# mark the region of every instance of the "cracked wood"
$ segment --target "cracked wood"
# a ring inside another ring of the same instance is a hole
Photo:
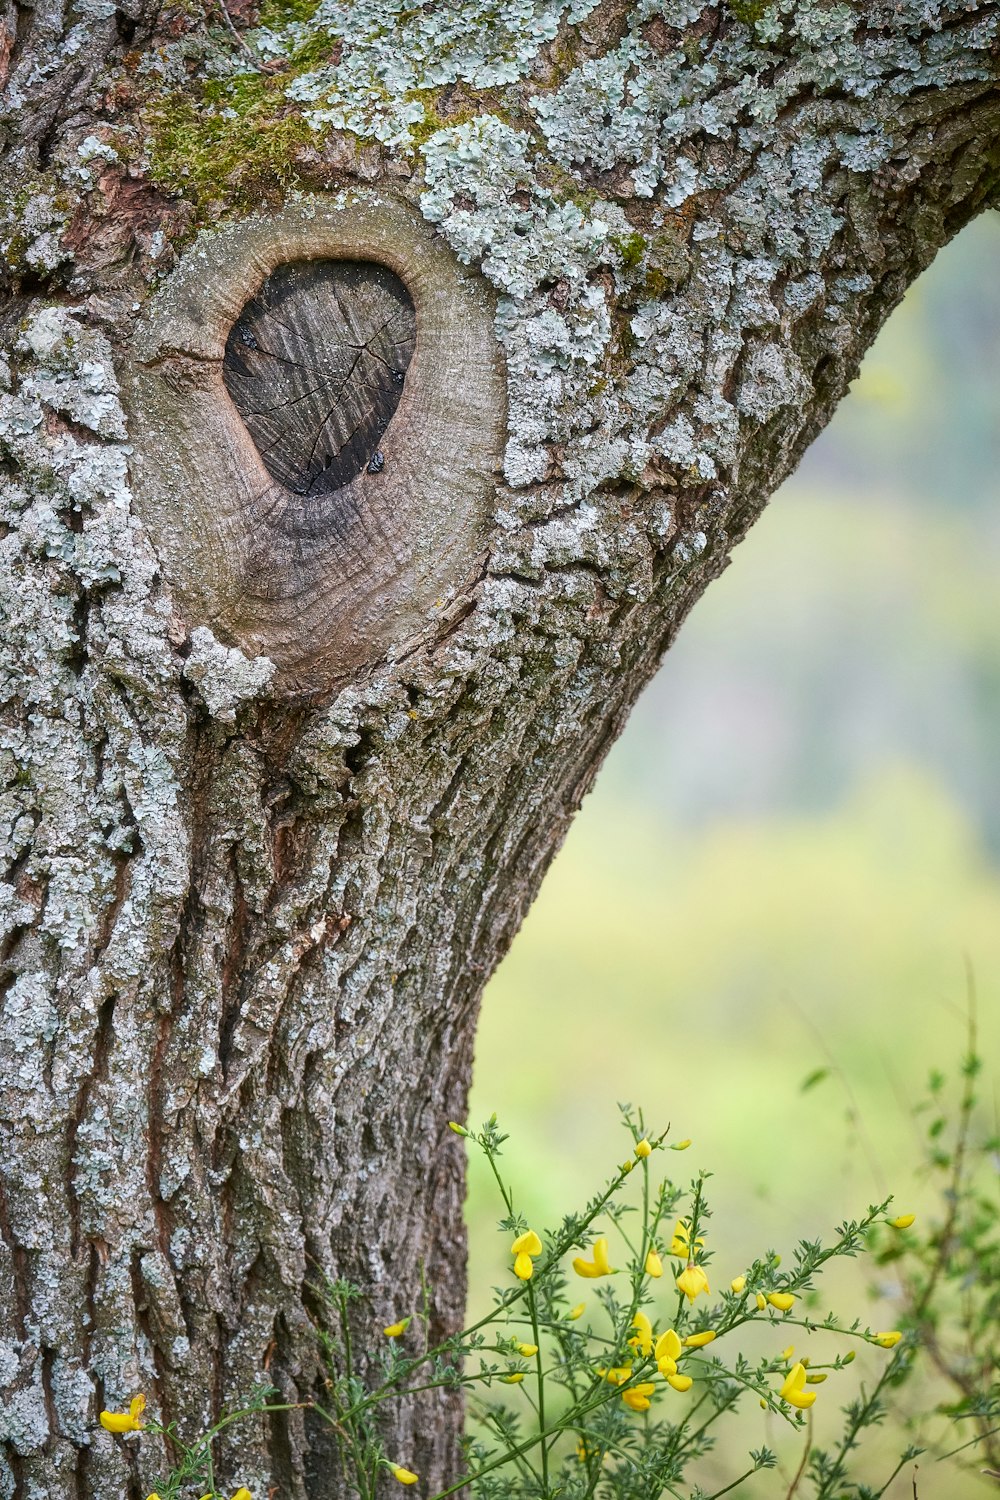
[[[271,477],[297,495],[323,495],[339,489],[367,468],[380,473],[384,463],[377,447],[397,408],[415,343],[416,327],[414,304],[400,278],[383,266],[321,260],[280,266],[243,310],[227,339],[222,377]]]

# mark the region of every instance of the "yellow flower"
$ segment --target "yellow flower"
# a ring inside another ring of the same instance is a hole
[[[142,1430],[142,1424],[140,1418],[144,1410],[146,1403],[144,1395],[140,1394],[133,1398],[128,1412],[118,1413],[107,1411],[102,1411],[99,1416],[100,1424],[109,1432],[119,1434]]]
[[[816,1399],[816,1392],[804,1390],[807,1378],[804,1365],[800,1362],[795,1364],[789,1372],[779,1392],[780,1397],[791,1405],[799,1409],[806,1409],[813,1405]]]
[[[652,1151],[652,1147],[647,1139],[643,1138],[636,1145],[634,1149],[635,1156],[640,1159],[645,1159],[649,1157]]]
[[[686,1220],[678,1219],[675,1224],[672,1238],[669,1253],[684,1259],[689,1258],[691,1253],[690,1232],[690,1227]],[[701,1236],[695,1242],[695,1249],[702,1248],[705,1242]]]
[[[898,1331],[890,1331],[888,1332],[882,1332],[875,1335],[875,1343],[884,1348],[892,1348],[901,1341],[902,1333]]]
[[[807,1384],[822,1384],[827,1378],[826,1372],[808,1373],[807,1376]]]
[[[598,1457],[600,1453],[600,1449],[598,1445],[594,1444],[588,1444],[583,1438],[579,1438],[576,1451],[576,1456],[581,1463],[586,1462],[588,1459]]]
[[[654,1350],[658,1370],[661,1375],[668,1378],[677,1372],[677,1360],[681,1357],[682,1348],[681,1341],[675,1331],[672,1329],[667,1331],[658,1338]]]
[[[152,1492],[147,1498],[147,1500],[160,1500],[159,1496],[156,1492]]]
[[[688,1391],[694,1383],[691,1376],[675,1373],[666,1375],[667,1383],[675,1390],[682,1393]]]
[[[604,1368],[599,1368],[597,1372],[600,1377],[613,1385],[622,1385],[631,1377],[632,1367],[630,1362],[620,1367]]]
[[[784,1312],[789,1310],[793,1305],[796,1299],[794,1294],[788,1293],[775,1292],[768,1294],[766,1299],[769,1304],[778,1310]]]
[[[675,1360],[680,1357],[682,1349],[681,1341],[675,1330],[669,1329],[657,1339],[654,1352],[657,1360],[668,1358]]]
[[[638,1413],[647,1412],[650,1408],[650,1397],[655,1393],[655,1387],[654,1383],[644,1382],[630,1388],[622,1393],[622,1401],[632,1410]]]
[[[744,1291],[746,1284],[746,1276],[742,1275],[733,1279],[730,1284],[730,1288],[733,1294],[739,1295]]]
[[[517,1237],[513,1243],[511,1249],[514,1256],[514,1272],[517,1277],[524,1281],[530,1280],[533,1274],[533,1258],[541,1255],[543,1247],[540,1238],[534,1231],[529,1229]]]
[[[906,1213],[888,1221],[889,1225],[895,1229],[900,1230],[904,1230],[910,1227],[915,1221],[916,1214],[911,1213]]]
[[[649,1357],[653,1348],[653,1328],[649,1317],[639,1310],[634,1317],[631,1326],[637,1330],[636,1335],[628,1341],[631,1348],[638,1349],[644,1357]]]
[[[613,1269],[610,1265],[608,1258],[608,1243],[606,1237],[599,1237],[594,1242],[592,1249],[592,1260],[587,1260],[581,1257],[574,1258],[572,1263],[574,1271],[580,1276],[587,1279],[593,1279],[613,1274]]]
[[[794,1345],[789,1345],[782,1352],[782,1358],[787,1361],[789,1361],[794,1353]]]
[[[699,1333],[687,1336],[683,1341],[684,1346],[690,1348],[699,1348],[704,1347],[716,1339],[717,1335],[714,1330],[706,1330]]]
[[[676,1286],[692,1303],[699,1294],[710,1294],[710,1288],[707,1276],[703,1268],[689,1261],[687,1267],[676,1279]]]
[[[401,1337],[408,1327],[412,1319],[411,1315],[404,1318],[390,1325],[386,1326],[383,1330],[384,1335],[391,1339]]]
[[[251,1492],[245,1487],[241,1487],[232,1495],[231,1500],[252,1500]]]
[[[646,1275],[658,1280],[663,1274],[663,1267],[661,1258],[655,1247],[651,1247],[647,1254],[644,1267]]]
[[[524,1372],[515,1371],[504,1374],[499,1377],[503,1383],[512,1384],[518,1384],[524,1380]]]
[[[418,1482],[418,1475],[406,1468],[390,1462],[388,1466],[391,1473],[396,1480],[401,1484],[409,1486]]]
[[[765,1296],[758,1291],[755,1295],[756,1305],[758,1310],[763,1311],[766,1307],[767,1304]]]
[[[573,1307],[567,1314],[567,1318],[574,1321],[580,1318],[585,1310],[585,1303],[580,1303]]]
[[[682,1151],[687,1149],[691,1146],[692,1142],[691,1138],[686,1138],[676,1143],[672,1144],[670,1149],[677,1151]]]
[[[522,1343],[517,1345],[518,1351],[522,1357],[529,1358],[538,1353],[538,1346],[527,1343]]]

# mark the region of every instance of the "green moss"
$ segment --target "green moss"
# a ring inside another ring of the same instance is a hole
[[[767,8],[767,0],[728,0],[728,8],[734,17],[748,26],[752,26],[762,18]]]
[[[645,238],[638,230],[628,235],[611,235],[611,242],[618,253],[625,268],[633,269],[640,264],[648,246]]]
[[[265,27],[279,29],[291,23],[302,23],[311,20],[318,7],[319,0],[263,0],[260,11],[260,24]]]
[[[269,188],[280,189],[293,185],[297,177],[295,153],[314,139],[314,133],[284,95],[287,76],[272,78],[256,74],[203,82],[198,96],[181,92],[153,102],[144,116],[148,139],[152,179],[202,205],[223,194],[232,201],[259,196]]]

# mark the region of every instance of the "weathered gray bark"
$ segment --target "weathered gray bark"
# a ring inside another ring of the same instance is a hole
[[[996,5],[785,3],[704,7],[686,0],[551,0],[424,8],[399,21],[389,0],[323,4],[311,22],[194,10],[42,0],[0,8],[0,74],[7,76],[0,534],[3,882],[0,886],[0,1497],[140,1497],[159,1457],[95,1431],[96,1412],[143,1389],[160,1418],[194,1431],[267,1372],[290,1396],[308,1400],[317,1383],[310,1282],[324,1271],[362,1284],[361,1338],[412,1306],[424,1264],[438,1330],[458,1325],[463,1291],[462,1160],[446,1119],[463,1116],[477,1004],[604,752],[689,609],[833,409],[882,321],[938,247],[996,195],[1000,172]],[[335,225],[303,258],[324,254],[347,221],[355,254],[417,279],[425,244],[452,293],[490,310],[487,344],[471,343],[470,382],[445,389],[418,346],[403,398],[426,416],[385,433],[399,460],[396,487],[357,500],[379,543],[328,549],[318,570],[305,542],[276,554],[247,478],[257,461],[221,390],[219,336],[282,259],[290,215]],[[305,1412],[239,1435],[223,1471],[264,1497],[338,1494],[329,1451]],[[459,1408],[446,1399],[398,1414],[391,1445],[433,1485],[453,1473]],[[259,259],[194,351],[177,331],[178,287],[198,285],[211,302],[230,247],[252,243]],[[420,474],[427,437],[457,518],[450,530]],[[178,425],[187,409],[211,484],[188,483]],[[404,227],[368,246],[357,224],[387,217]],[[269,571],[267,600],[286,599],[272,617],[245,602]],[[150,403],[152,388],[182,392],[176,421]],[[493,473],[493,420],[507,421],[502,468]],[[468,455],[462,484],[449,468],[451,435]]]

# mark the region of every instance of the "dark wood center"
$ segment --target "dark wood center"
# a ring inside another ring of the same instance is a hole
[[[401,280],[387,268],[366,262],[318,260],[286,264],[275,271],[244,309],[228,334],[223,363],[224,382],[272,478],[297,495],[320,496],[340,488],[366,469],[378,474],[385,465],[378,445],[399,403],[416,338],[415,306]]]

